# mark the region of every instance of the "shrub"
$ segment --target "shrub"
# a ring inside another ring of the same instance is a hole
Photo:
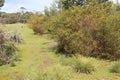
[[[13,67],[15,67],[17,65],[13,62],[11,62],[10,66]]]
[[[120,73],[120,61],[116,63],[115,63],[110,70],[112,73]]]
[[[33,17],[32,15],[28,21],[28,26],[33,30],[35,34],[43,34],[45,32],[45,28],[46,16],[37,14],[34,14]]]
[[[85,63],[78,61],[77,61],[74,66],[75,71],[79,73],[87,73],[87,74],[92,72],[96,69],[93,68],[95,67],[93,66],[89,63]]]
[[[11,40],[16,43],[19,44],[21,44],[23,42],[23,38],[20,32],[18,31],[14,32],[12,34]]]
[[[74,7],[67,10],[63,10],[59,15],[52,17],[51,18],[48,23],[49,28],[50,32],[54,38],[58,41],[58,47],[57,52],[59,53],[70,54],[81,54],[85,56],[90,56],[102,58],[107,59],[119,59],[120,54],[120,41],[119,36],[120,34],[119,29],[120,15],[118,14],[111,14],[110,9],[110,5],[106,4],[107,7],[104,6],[104,9],[102,4],[100,4],[94,5],[90,3],[90,4],[87,5],[83,7]]]
[[[108,16],[105,22],[99,29],[100,30],[97,30],[96,34],[93,36],[95,41],[97,42],[97,47],[93,50],[95,50],[92,55],[92,56],[101,57],[105,59],[113,59],[111,60],[119,59],[120,57],[120,49],[119,51],[120,47],[120,39],[119,37],[120,33],[119,29],[120,31],[119,24],[120,26],[119,20],[120,22],[120,16],[118,12],[117,14]]]
[[[13,43],[3,43],[5,44],[0,44],[0,65],[2,65],[10,63],[12,60],[12,56],[15,54],[17,53],[15,53],[17,49],[14,45]]]
[[[65,66],[72,66],[73,67],[78,60],[75,56],[69,57],[67,57],[63,55],[64,56],[60,56],[60,63]]]
[[[92,72],[96,69],[93,68],[95,67],[93,66],[89,63],[87,63],[80,61],[77,57],[73,56],[74,57],[68,57],[62,56],[60,59],[61,64],[65,66],[69,66],[73,68],[76,72],[81,73],[87,73],[87,74]]]
[[[53,19],[55,20],[49,20],[51,21],[50,25],[51,23],[50,29],[52,30],[51,33],[56,34],[53,36],[55,36],[59,44],[58,48],[58,52],[64,52],[69,54],[73,54],[78,53],[78,52],[82,54],[83,52],[86,56],[90,51],[91,53],[92,47],[93,46],[89,44],[93,44],[91,42],[92,38],[90,34],[89,35],[89,30],[85,27],[80,26],[82,25],[81,22],[79,24],[78,19],[79,18],[83,19],[82,18],[80,15],[82,15],[82,12],[78,9],[80,8],[76,8],[74,9],[73,10],[71,9],[68,11],[64,11],[61,15],[56,18]],[[75,14],[76,13],[78,14]],[[85,31],[87,32],[84,32]]]
[[[5,31],[1,30],[0,31],[0,65],[4,65],[9,63],[13,61],[13,56],[18,53],[15,52],[17,52],[17,48],[15,46],[13,42],[11,42],[11,41],[6,35]]]
[[[7,39],[7,41],[9,41],[13,42],[17,44],[21,44],[23,42],[23,38],[20,32],[19,31],[15,31],[13,32],[5,32],[5,36]]]

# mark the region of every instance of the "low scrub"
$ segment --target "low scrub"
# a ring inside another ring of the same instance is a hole
[[[38,78],[36,79],[39,80],[69,80],[73,78],[72,74],[72,70],[70,68],[59,65],[55,65],[55,66],[47,71],[47,72],[39,74]]]
[[[14,59],[15,61],[17,57],[14,55],[17,55],[17,49],[14,42],[14,38],[12,41],[12,35],[8,35],[8,33],[6,31],[2,30],[0,30],[0,65],[3,65],[8,64],[14,61]],[[15,40],[15,42],[16,42],[16,41]]]
[[[33,17],[32,15],[28,21],[28,26],[33,30],[35,34],[44,34],[45,30],[45,26],[46,18],[44,15],[40,14],[34,14]]]
[[[10,63],[13,59],[13,55],[17,54],[16,53],[17,48],[15,46],[13,43],[7,43],[3,44],[0,44],[0,65],[2,65]]]
[[[120,73],[120,61],[119,61],[115,63],[110,70],[112,73]]]
[[[93,65],[92,64],[80,61],[80,60],[73,56],[74,57],[68,57],[62,56],[60,59],[61,64],[65,66],[69,66],[73,68],[76,72],[80,73],[84,73],[89,74],[93,72],[94,70],[95,72],[95,69]]]
[[[95,66],[93,66],[89,63],[77,62],[76,62],[74,66],[75,71],[79,73],[84,73],[88,74],[93,72],[95,70],[94,67]]]

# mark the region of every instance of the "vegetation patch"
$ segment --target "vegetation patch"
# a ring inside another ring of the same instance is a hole
[[[72,73],[73,73],[71,69],[67,67],[62,66],[58,64],[59,65],[56,65],[49,69],[47,72],[43,73],[41,71],[41,75],[40,73],[37,80],[69,80],[73,78]]]
[[[119,61],[115,63],[110,70],[112,73],[120,73],[120,61]]]
[[[44,34],[45,30],[45,26],[46,18],[44,15],[36,13],[37,14],[32,15],[28,21],[28,26],[33,30],[35,34]]]
[[[15,60],[17,60],[18,56],[17,50],[18,52],[16,45],[15,47],[15,43],[21,43],[21,38],[17,37],[20,35],[16,36],[16,34],[12,35],[8,32],[6,32],[6,31],[1,29],[0,32],[0,65],[3,65],[8,64],[14,61]]]
[[[89,63],[77,62],[76,62],[74,66],[75,71],[79,73],[87,73],[88,74],[94,72],[92,71],[96,71],[95,70],[93,65]]]
[[[96,71],[95,70],[94,66],[90,63],[86,62],[88,63],[82,61],[77,58],[73,56],[74,57],[68,57],[62,56],[60,59],[61,64],[65,66],[69,66],[74,69],[77,73],[84,73],[88,74],[94,72],[92,71]]]
[[[50,32],[54,38],[58,43],[58,53],[70,54],[80,54],[85,56],[89,56],[101,58],[108,59],[119,59],[120,53],[119,55],[120,41],[119,36],[120,34],[119,29],[120,16],[118,11],[118,13],[114,13],[114,15],[112,15],[110,10],[112,10],[110,4],[106,3],[107,7],[104,7],[103,9],[103,5],[100,4],[95,2],[92,2],[87,5],[83,7],[73,7],[66,10],[64,10],[58,15],[50,18],[50,20],[46,23],[48,24],[48,28],[50,31]],[[115,22],[114,23],[114,24],[111,23]],[[96,7],[93,6],[95,5]]]

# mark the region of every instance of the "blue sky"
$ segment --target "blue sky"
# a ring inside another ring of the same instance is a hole
[[[29,11],[43,11],[45,6],[49,7],[52,3],[54,1],[52,0],[5,0],[5,2],[4,6],[3,6],[1,11],[8,12],[15,12],[19,11],[20,7],[24,7]]]
[[[24,7],[29,11],[41,11],[42,12],[43,11],[45,6],[49,7],[52,3],[54,1],[52,0],[5,0],[5,4],[2,8],[2,11],[7,12],[15,12],[19,11],[20,7]],[[117,1],[115,0],[111,0],[115,2]],[[120,0],[119,1],[120,3]]]

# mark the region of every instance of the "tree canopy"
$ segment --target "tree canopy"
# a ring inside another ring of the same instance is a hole
[[[98,1],[98,3],[103,3],[109,0],[58,0],[58,4],[61,6],[63,7],[61,8],[68,9],[69,7],[76,6],[83,6],[87,4],[92,1]]]
[[[5,0],[0,0],[0,7],[4,6],[4,4]]]

